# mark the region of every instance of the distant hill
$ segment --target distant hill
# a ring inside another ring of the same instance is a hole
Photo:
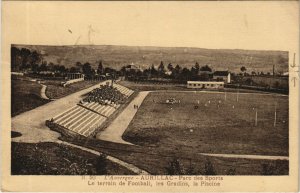
[[[154,47],[132,46],[95,45],[85,46],[48,46],[26,45],[12,45],[19,48],[23,47],[43,53],[45,61],[54,63],[55,64],[62,64],[68,67],[75,66],[76,62],[86,63],[87,62],[91,63],[93,67],[96,67],[98,62],[102,60],[104,66],[108,66],[119,69],[124,65],[133,63],[142,68],[148,68],[153,64],[156,66],[160,64],[160,60],[164,62],[165,66],[171,62],[174,66],[177,64],[189,68],[197,62],[202,66],[207,64],[215,70],[229,70],[233,72],[240,72],[240,68],[244,65],[247,69],[247,72],[255,71],[272,72],[274,63],[276,72],[288,72],[288,51],[268,51],[228,49],[209,49],[185,47]]]

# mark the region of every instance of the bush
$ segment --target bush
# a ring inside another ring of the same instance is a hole
[[[191,159],[189,165],[187,168],[182,164],[178,161],[180,160],[176,158],[173,158],[169,163],[167,168],[166,166],[167,174],[168,175],[198,175],[202,173],[196,169],[192,166]]]
[[[205,164],[204,171],[204,175],[216,175],[215,169],[214,169],[213,165],[210,160],[207,160]]]
[[[183,175],[184,173],[184,169],[182,165],[177,158],[173,158],[168,164],[167,168],[166,166],[167,174],[168,175]]]
[[[107,155],[102,153],[98,158],[96,162],[96,170],[98,175],[102,175],[107,174]]]

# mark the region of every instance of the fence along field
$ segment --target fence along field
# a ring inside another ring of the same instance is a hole
[[[281,95],[268,95],[253,93],[249,94],[243,93],[212,93],[178,92],[152,92],[146,98],[122,137],[133,143],[144,146],[154,146],[163,149],[171,149],[191,154],[204,153],[231,154],[269,155],[288,156],[288,97]],[[181,101],[175,104],[165,104],[166,98],[174,98]]]

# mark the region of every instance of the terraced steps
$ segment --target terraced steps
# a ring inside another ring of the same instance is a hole
[[[53,117],[52,121],[58,125],[62,126],[67,129],[84,136],[87,137],[89,136],[106,121],[108,117],[112,115],[120,106],[120,104],[110,104],[104,105],[94,102],[85,102],[76,105]],[[134,91],[127,88],[121,85],[116,84],[112,85],[119,90],[123,94],[127,97],[133,94]],[[111,103],[108,100],[107,103]]]

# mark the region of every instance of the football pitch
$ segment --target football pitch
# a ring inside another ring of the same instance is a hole
[[[289,135],[288,126],[288,96],[270,94],[248,93],[230,93],[194,92],[159,91],[149,93],[139,108],[137,113],[122,137],[129,142],[143,146],[147,146],[156,147],[160,149],[169,150],[191,155],[203,153],[224,154],[268,155],[281,156],[288,156],[289,152],[288,139]],[[174,97],[177,103],[167,105],[166,100]]]

